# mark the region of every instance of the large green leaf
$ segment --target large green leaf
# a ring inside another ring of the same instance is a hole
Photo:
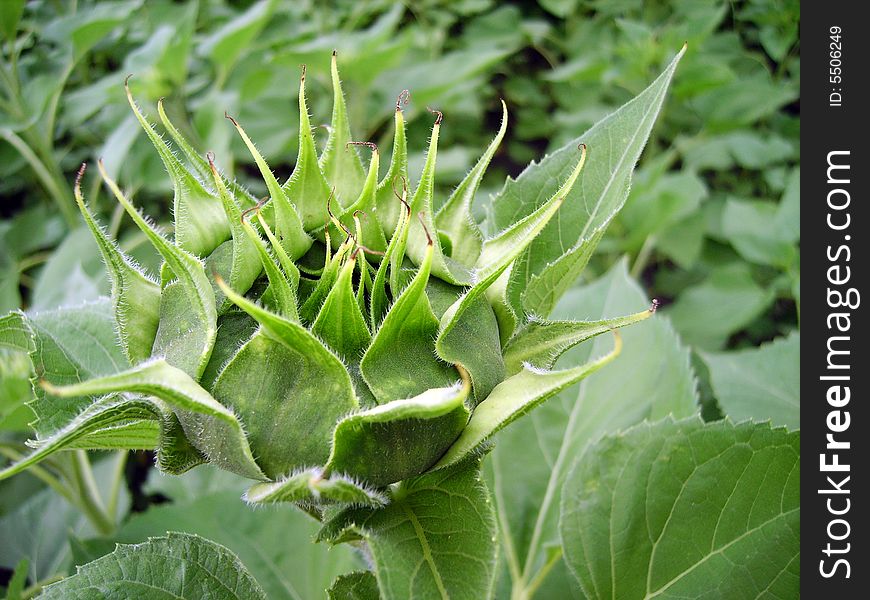
[[[330,526],[337,535],[346,527],[362,535],[368,544],[381,594],[385,600],[426,599],[482,600],[491,597],[496,564],[496,525],[488,490],[480,478],[478,458],[443,470],[403,481],[393,493],[393,501],[382,509],[350,509],[339,515]]]
[[[166,537],[152,538],[142,544],[119,546],[115,551],[80,568],[76,574],[46,588],[41,597],[47,600],[56,599],[107,597],[122,597],[133,599],[175,598],[197,600],[208,597],[223,600],[246,600],[265,599],[266,595],[238,558],[225,547],[196,535],[170,532]]]
[[[714,393],[722,411],[736,421],[751,419],[758,421],[770,420],[773,425],[783,425],[793,429],[800,428],[800,333],[794,333],[786,338],[780,338],[771,343],[760,347],[734,352],[701,355],[709,369]]]
[[[561,295],[570,287],[588,260],[604,230],[625,202],[633,170],[652,128],[679,60],[685,52],[685,47],[675,57],[660,76],[643,92],[580,136],[537,164],[532,164],[515,180],[509,180],[494,201],[489,226],[490,231],[502,230],[537,208],[565,181],[575,164],[576,148],[579,143],[587,144],[589,155],[583,175],[564,201],[557,217],[544,230],[513,266],[506,288],[506,297],[513,312],[519,315],[534,314],[545,316],[550,313]]]
[[[576,585],[567,573],[557,550],[559,545],[557,525],[560,490],[572,461],[587,445],[606,433],[630,426],[645,418],[660,418],[670,413],[682,418],[696,411],[695,381],[689,362],[689,353],[681,344],[666,319],[658,315],[622,329],[623,351],[611,364],[550,400],[498,434],[495,448],[489,461],[489,475],[498,510],[502,541],[507,567],[499,587],[499,595],[537,588],[541,597],[571,598],[576,597]],[[585,287],[572,290],[562,299],[554,314],[558,318],[606,319],[627,314],[648,307],[648,298],[628,275],[623,262],[600,279]],[[570,350],[556,364],[556,368],[567,368],[583,364],[609,350],[612,343],[610,336],[600,336]]]
[[[360,560],[349,546],[330,547],[311,542],[318,525],[309,516],[286,505],[277,507],[260,506],[254,509],[238,499],[249,482],[210,466],[203,466],[180,477],[170,477],[155,473],[149,480],[148,491],[170,497],[171,503],[151,506],[147,511],[131,515],[111,541],[125,543],[140,543],[152,536],[164,535],[166,531],[183,527],[186,532],[200,535],[225,546],[237,555],[263,588],[268,598],[299,600],[322,598],[325,590],[337,575],[360,567]]]
[[[328,591],[328,600],[380,600],[380,594],[377,585],[377,581],[374,575],[371,571],[358,571],[338,577]]]
[[[735,425],[728,420],[705,424],[697,417],[675,422],[669,419],[652,424],[644,423],[622,433],[604,438],[579,457],[563,489],[561,531],[566,561],[589,598],[644,599],[702,597],[795,597],[799,596],[800,532],[800,434],[749,422]]]

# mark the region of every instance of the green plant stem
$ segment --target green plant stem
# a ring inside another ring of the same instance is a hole
[[[125,473],[129,452],[127,451],[117,451],[115,459],[115,463],[112,476],[112,482],[106,511],[109,517],[114,520],[117,510],[120,493],[122,485],[125,481]]]
[[[85,515],[101,535],[108,536],[114,532],[115,528],[114,520],[106,512],[96,484],[90,462],[84,450],[75,450],[72,463],[73,467],[73,476],[79,495],[79,505]]]
[[[59,182],[56,174],[53,175],[28,144],[15,133],[7,129],[0,129],[0,137],[6,141],[16,149],[28,163],[44,187],[56,202],[68,225],[73,227],[78,223],[72,200],[69,194]]]
[[[554,552],[525,589],[526,598],[532,598],[549,573],[562,556],[561,548],[558,552]]]
[[[638,279],[642,274],[648,263],[657,242],[657,236],[650,234],[645,240],[632,266],[630,273],[631,277]]]
[[[31,586],[23,591],[21,596],[21,600],[29,600],[38,596],[46,586],[58,582],[66,577],[62,573],[57,575],[54,575],[45,579],[35,583]]]

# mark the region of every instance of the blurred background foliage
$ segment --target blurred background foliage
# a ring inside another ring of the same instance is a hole
[[[39,310],[95,298],[108,292],[97,249],[80,223],[70,188],[79,164],[100,159],[146,212],[169,224],[170,180],[125,102],[123,82],[129,73],[132,92],[146,113],[156,118],[156,101],[163,97],[170,117],[201,151],[213,150],[219,164],[260,194],[266,193],[248,153],[224,117],[225,111],[239,119],[281,180],[291,173],[297,145],[295,106],[301,64],[307,64],[309,105],[315,124],[328,121],[332,103],[328,67],[332,49],[337,50],[355,137],[389,148],[392,109],[400,91],[407,88],[410,151],[419,166],[432,120],[426,106],[444,111],[438,180],[443,200],[497,131],[502,97],[510,110],[510,128],[477,198],[487,198],[531,161],[561,146],[646,87],[685,41],[690,46],[640,164],[626,206],[609,231],[584,278],[591,281],[625,255],[632,274],[651,297],[659,298],[679,335],[691,347],[706,417],[716,418],[732,378],[722,357],[755,352],[753,348],[798,330],[800,305],[799,210],[799,0],[543,0],[523,2],[417,0],[398,3],[379,0],[144,1],[2,0],[0,8],[0,314],[17,307]],[[28,419],[29,361],[5,353],[0,356],[0,429],[23,438]],[[83,189],[124,249],[155,270],[157,259],[101,187],[92,168]],[[35,480],[3,488],[13,498],[35,490]],[[72,559],[68,554],[38,575],[49,574]]]

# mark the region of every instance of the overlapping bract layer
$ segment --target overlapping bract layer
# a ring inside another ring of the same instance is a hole
[[[508,125],[506,107],[500,131],[475,167],[436,213],[433,197],[441,113],[434,122],[422,175],[410,186],[401,98],[395,114],[395,139],[386,176],[379,180],[380,150],[372,143],[368,170],[363,165],[350,132],[336,62],[333,58],[334,109],[327,146],[318,157],[306,106],[304,70],[299,91],[300,125],[299,152],[293,174],[281,185],[239,123],[230,118],[261,171],[269,197],[260,203],[219,171],[214,157],[198,155],[158,107],[163,126],[187,160],[182,162],[128,95],[133,110],[160,155],[174,184],[174,240],[169,240],[135,208],[99,166],[112,193],[165,260],[158,280],[142,272],[102,230],[76,187],[78,205],[101,250],[111,278],[114,318],[129,368],[70,385],[54,386],[48,373],[43,386],[51,396],[94,398],[71,422],[39,440],[34,454],[0,473],[7,477],[61,448],[111,447],[112,431],[139,431],[140,446],[157,448],[160,468],[178,473],[206,461],[258,481],[246,496],[252,502],[384,504],[380,488],[422,473],[456,464],[475,452],[500,428],[612,359],[618,349],[586,366],[564,371],[549,371],[561,353],[590,336],[646,318],[650,310],[610,321],[549,323],[517,314],[508,320],[494,311],[511,305],[497,298],[499,282],[554,217],[581,174],[587,151],[581,144],[572,170],[536,208],[487,239],[471,216],[475,193]],[[26,316],[18,313],[0,323],[0,327],[33,332]]]

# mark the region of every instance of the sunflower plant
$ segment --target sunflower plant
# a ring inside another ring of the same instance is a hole
[[[318,153],[306,102],[304,67],[299,86],[299,149],[295,167],[287,182],[280,183],[238,121],[225,115],[253,156],[269,195],[259,199],[220,170],[220,157],[199,154],[157,105],[163,135],[126,90],[132,110],[162,160],[174,187],[172,236],[144,216],[98,163],[105,185],[164,260],[158,273],[146,273],[111,240],[83,196],[78,179],[73,191],[81,216],[100,248],[112,286],[111,302],[59,308],[88,352],[118,355],[100,372],[83,372],[48,335],[39,315],[14,311],[0,320],[0,343],[29,352],[34,368],[34,451],[0,472],[0,480],[19,473],[55,453],[70,450],[154,450],[159,470],[177,475],[206,462],[252,480],[243,500],[252,504],[292,503],[322,522],[319,541],[356,544],[372,569],[336,585],[373,586],[386,598],[483,598],[492,594],[498,548],[496,521],[479,466],[496,432],[613,360],[621,350],[618,328],[646,319],[656,308],[602,321],[548,320],[547,315],[578,276],[628,193],[631,172],[648,136],[681,52],[648,89],[579,139],[529,168],[492,200],[474,197],[507,129],[509,116],[504,102],[501,127],[474,167],[446,200],[437,201],[435,182],[441,112],[435,111],[422,173],[409,174],[404,107],[410,96],[404,91],[395,105],[393,141],[388,164],[382,169],[381,147],[352,138],[335,55],[331,72],[334,100],[328,141]],[[560,355],[581,342],[613,330],[613,350],[577,367],[553,369]],[[115,340],[104,342],[93,331],[101,310],[110,310]]]

